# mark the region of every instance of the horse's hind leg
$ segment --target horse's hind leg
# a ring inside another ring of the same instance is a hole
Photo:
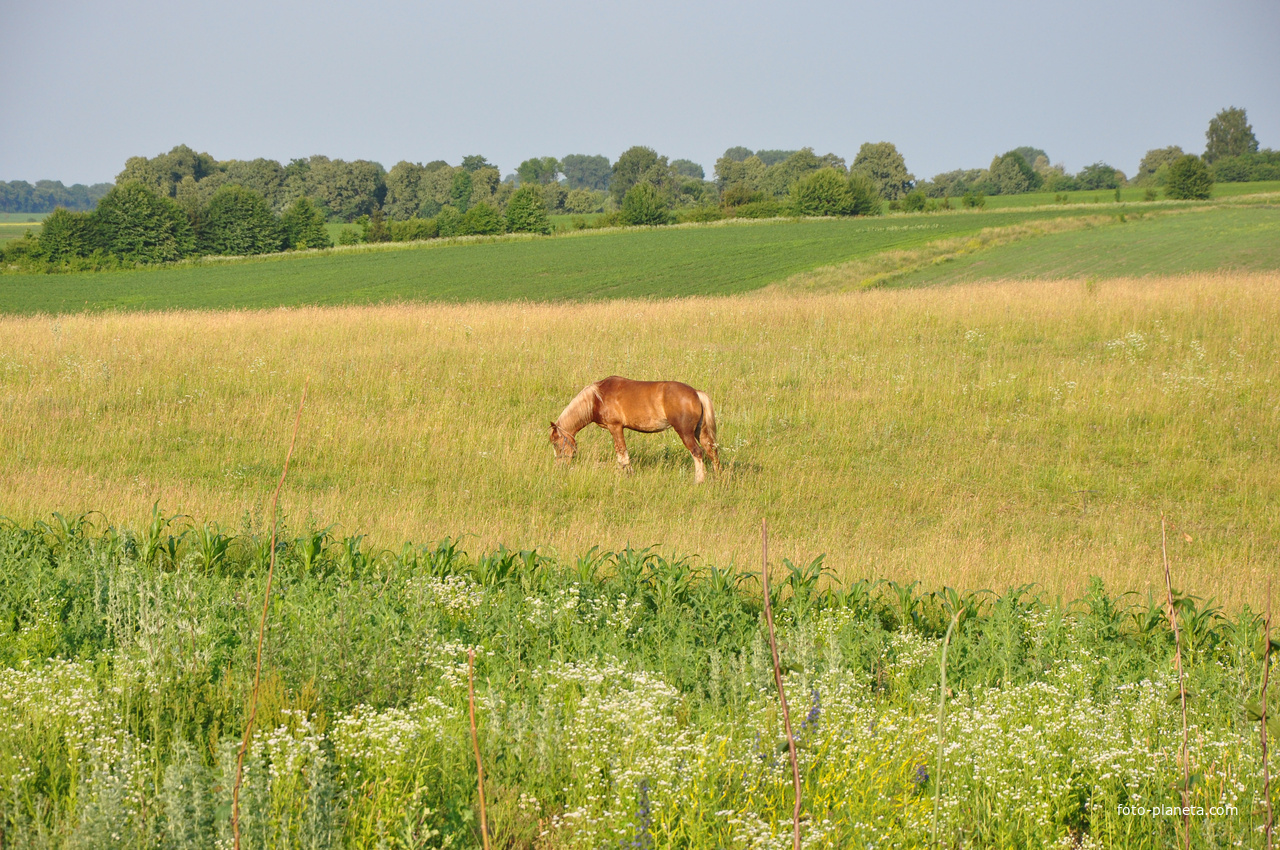
[[[695,474],[695,483],[703,483],[705,479],[704,450],[693,430],[678,432],[679,436],[694,460]]]
[[[721,468],[714,436],[705,426],[700,429],[698,441],[707,457],[709,457],[716,472],[720,472]]]

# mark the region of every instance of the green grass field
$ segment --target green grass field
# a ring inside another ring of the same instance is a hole
[[[1083,190],[1060,193],[1044,192],[1002,196],[989,196],[985,199],[986,209],[1005,209],[1064,204],[1115,204],[1115,190]],[[1213,200],[1237,198],[1248,195],[1265,194],[1280,192],[1280,181],[1261,181],[1248,183],[1218,183],[1214,185],[1212,195]],[[1146,187],[1126,187],[1121,189],[1121,199],[1123,203],[1145,203]],[[1163,200],[1165,195],[1162,189],[1156,188],[1158,199]],[[1060,195],[1066,201],[1059,201]]]
[[[376,246],[252,260],[210,261],[138,271],[57,275],[8,274],[0,276],[0,313],[59,312],[100,309],[210,309],[416,301],[592,300],[619,297],[667,297],[732,294],[749,291],[808,270],[886,251],[915,248],[937,239],[975,234],[985,228],[1090,214],[1086,207],[1064,210],[970,212],[877,218],[752,222],[632,230],[590,231],[547,238],[504,238]]]
[[[1174,215],[1128,218],[1124,223],[1070,232],[1054,233],[936,262],[888,281],[894,286],[916,286],[1000,279],[1128,277],[1228,270],[1248,272],[1280,269],[1280,206],[1190,211]]]

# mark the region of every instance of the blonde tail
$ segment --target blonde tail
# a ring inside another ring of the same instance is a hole
[[[714,410],[711,400],[705,392],[697,391],[697,395],[702,406],[703,413],[701,425],[700,441],[712,460],[714,468],[718,471],[720,467]]]

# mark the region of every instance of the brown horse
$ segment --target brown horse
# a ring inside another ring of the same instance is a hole
[[[720,468],[717,450],[714,412],[709,396],[683,383],[672,381],[638,381],[612,376],[586,386],[551,424],[550,438],[558,460],[568,462],[577,451],[575,435],[591,421],[612,433],[618,464],[628,472],[632,471],[623,433],[624,429],[647,433],[656,433],[673,427],[694,459],[696,483],[702,483],[705,477],[704,456],[709,456],[717,472]]]

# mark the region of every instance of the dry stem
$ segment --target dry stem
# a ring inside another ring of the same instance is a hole
[[[800,823],[802,800],[802,791],[795,742],[781,672],[772,614],[768,578],[768,569],[767,520],[762,519],[762,583],[766,618],[776,685],[779,695],[793,776],[795,804],[793,814],[794,850],[801,850],[801,832]]]

